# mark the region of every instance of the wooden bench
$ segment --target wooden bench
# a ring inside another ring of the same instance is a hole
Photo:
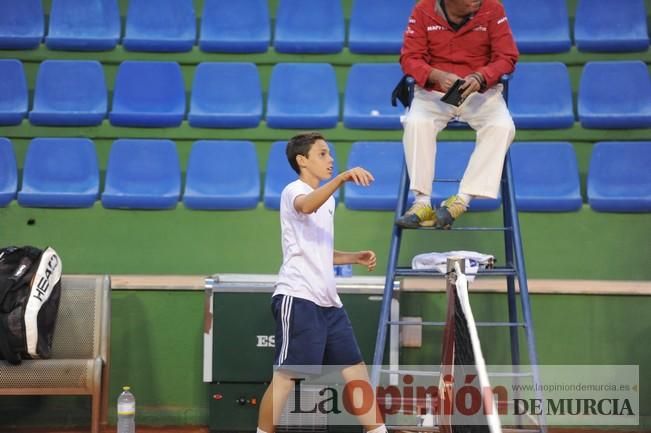
[[[110,327],[110,280],[108,276],[63,276],[61,298],[53,341],[51,359],[37,360],[25,360],[17,367],[0,360],[0,395],[91,395],[91,433],[99,433],[101,424],[106,424],[108,397],[108,391]]]

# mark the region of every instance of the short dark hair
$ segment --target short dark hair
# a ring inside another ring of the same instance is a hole
[[[296,157],[300,155],[307,157],[312,145],[318,140],[325,140],[324,136],[318,132],[304,132],[293,137],[287,142],[286,152],[287,158],[290,165],[296,173],[300,175],[300,168],[297,162]]]

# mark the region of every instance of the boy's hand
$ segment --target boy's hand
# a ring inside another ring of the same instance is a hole
[[[343,182],[353,181],[357,185],[365,186],[369,186],[374,180],[374,178],[370,172],[361,167],[355,167],[345,171],[340,174]]]
[[[369,251],[361,251],[357,253],[356,264],[366,266],[369,272],[374,270],[376,266],[376,256],[373,251],[367,250]]]

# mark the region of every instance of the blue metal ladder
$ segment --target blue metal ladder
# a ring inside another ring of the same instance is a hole
[[[542,385],[538,367],[524,256],[513,182],[513,173],[508,152],[504,162],[501,183],[503,227],[452,227],[453,231],[503,232],[505,251],[505,265],[480,271],[478,276],[505,276],[507,285],[508,322],[479,322],[476,326],[508,327],[510,332],[511,360],[515,371],[520,364],[519,330],[524,328],[532,380],[535,387],[535,397],[542,400]],[[383,299],[381,307],[371,377],[374,387],[379,384],[380,374],[401,373],[399,369],[382,370],[388,330],[391,326],[413,325],[413,322],[403,322],[399,320],[391,320],[391,302],[394,297],[394,289],[396,280],[402,277],[434,277],[443,275],[435,271],[425,270],[414,270],[408,267],[398,267],[398,260],[403,229],[394,224],[391,239]],[[395,218],[401,217],[407,209],[409,177],[404,162],[403,167]],[[518,321],[517,303],[515,286],[516,278],[518,283],[523,321]],[[544,416],[539,418],[539,432],[547,433]],[[443,326],[445,322],[423,322],[422,326]],[[435,182],[459,182],[459,179],[436,179]],[[509,77],[502,77],[505,85],[504,97],[506,98],[506,81]],[[422,227],[417,230],[437,230],[431,227]],[[410,95],[413,96],[413,81],[411,81]]]

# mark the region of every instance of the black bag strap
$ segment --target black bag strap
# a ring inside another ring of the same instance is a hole
[[[392,106],[397,106],[397,101],[400,101],[402,105],[406,108],[410,107],[413,98],[415,81],[413,77],[409,75],[404,75],[393,90],[391,96],[391,102]]]

